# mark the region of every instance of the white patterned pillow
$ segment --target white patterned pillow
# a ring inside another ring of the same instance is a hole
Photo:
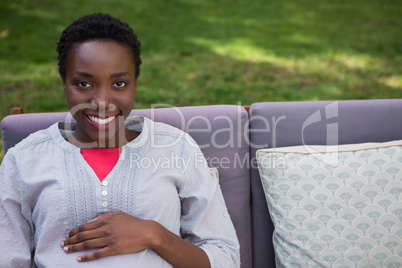
[[[331,146],[305,146],[264,149],[257,151],[258,166],[271,217],[275,228],[273,240],[278,267],[402,267],[402,141],[384,143]]]

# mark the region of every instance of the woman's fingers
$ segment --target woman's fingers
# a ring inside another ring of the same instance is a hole
[[[67,253],[75,252],[87,249],[90,249],[102,247],[110,247],[113,240],[112,237],[116,237],[110,230],[117,229],[111,225],[110,219],[114,218],[117,215],[122,215],[122,213],[116,212],[112,212],[108,213],[99,214],[98,216],[82,225],[81,225],[68,233],[65,240],[61,242],[60,247]],[[91,259],[95,256],[91,256],[90,259]]]
[[[72,237],[78,234],[79,233],[95,229],[99,228],[103,225],[101,220],[96,217],[96,218],[93,219],[69,232],[66,236],[66,238]]]
[[[93,219],[73,230],[67,235],[65,240],[60,245],[66,253],[76,252],[88,249],[98,249],[92,253],[81,256],[81,261],[88,261],[102,258],[106,256],[133,253],[141,251],[147,248],[153,243],[155,234],[155,225],[149,223],[153,221],[145,221],[121,212],[112,212],[99,215]]]
[[[96,248],[99,248],[107,246],[107,242],[105,239],[101,238],[95,238],[97,239],[85,240],[85,241],[74,244],[65,245],[63,248],[63,251],[67,253],[77,252],[79,251]]]
[[[80,232],[73,236],[68,238],[65,240],[61,242],[60,246],[63,248],[66,246],[73,245],[77,244],[81,242],[85,242],[90,241],[97,238],[103,237],[103,236],[105,232],[100,228],[96,229],[87,231]]]
[[[91,253],[77,257],[77,261],[82,262],[86,262],[102,258],[108,256],[115,255],[114,250],[113,250],[109,247],[105,247]]]

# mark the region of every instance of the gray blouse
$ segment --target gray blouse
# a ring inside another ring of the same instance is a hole
[[[240,267],[239,245],[233,225],[228,214],[220,188],[216,178],[209,170],[204,157],[199,148],[189,135],[173,127],[141,117],[129,117],[126,121],[126,128],[142,132],[137,138],[124,146],[118,162],[102,183],[82,156],[79,148],[66,141],[65,137],[73,133],[65,128],[68,124],[57,123],[44,130],[32,134],[7,152],[0,169],[0,267],[173,267],[150,249],[137,253],[107,257],[86,263],[77,263],[76,257],[92,251],[90,250],[67,254],[59,246],[68,232],[101,213],[115,211],[121,211],[141,219],[155,220],[172,232],[203,249],[209,257],[212,267]]]

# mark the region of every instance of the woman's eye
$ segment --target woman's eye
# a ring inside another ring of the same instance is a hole
[[[126,86],[126,83],[122,81],[119,81],[115,82],[114,86],[121,88],[122,87]]]
[[[76,84],[80,87],[84,87],[85,88],[90,86],[91,85],[87,82],[79,82]]]

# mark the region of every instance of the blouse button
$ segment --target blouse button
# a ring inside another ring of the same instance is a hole
[[[102,185],[105,186],[109,185],[108,184],[108,181],[102,181]]]
[[[103,202],[102,205],[103,207],[107,207],[108,203],[107,202]]]
[[[102,191],[102,194],[103,196],[107,195],[107,191],[103,190],[105,191]]]

